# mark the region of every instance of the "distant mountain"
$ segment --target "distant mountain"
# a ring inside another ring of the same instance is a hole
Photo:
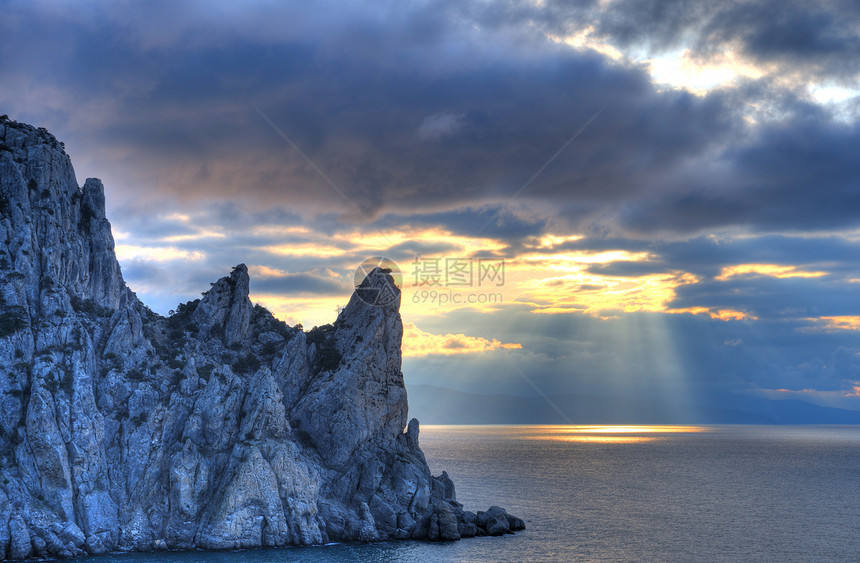
[[[425,424],[860,424],[860,412],[819,406],[796,400],[772,400],[726,393],[714,398],[722,407],[678,404],[666,401],[643,400],[591,395],[557,395],[544,398],[506,395],[469,393],[441,387],[421,385],[408,385],[410,414]]]

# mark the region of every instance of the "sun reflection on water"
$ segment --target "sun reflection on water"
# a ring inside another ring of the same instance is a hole
[[[662,434],[693,433],[707,432],[709,428],[698,426],[676,426],[630,425],[561,425],[559,426],[543,426],[530,428],[535,432],[530,432],[524,436],[526,439],[565,442],[592,443],[640,443],[651,442],[663,439]]]

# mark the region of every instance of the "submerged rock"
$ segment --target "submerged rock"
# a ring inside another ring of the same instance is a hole
[[[123,281],[104,207],[104,186],[93,178],[78,188],[70,160],[59,143],[48,131],[2,119],[0,126],[0,264],[0,558],[67,557],[119,550],[218,549],[404,538],[443,540],[522,529],[523,523],[496,506],[478,515],[464,510],[446,473],[433,478],[418,444],[419,421],[407,421],[407,402],[401,367],[402,322],[399,313],[400,293],[387,271],[371,271],[334,323],[308,332],[288,326],[248,299],[248,270],[242,263],[213,285],[201,299],[180,305],[169,318],[155,314],[137,299]],[[379,303],[366,298],[370,294],[387,296]]]

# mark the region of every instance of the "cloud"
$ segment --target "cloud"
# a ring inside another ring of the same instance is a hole
[[[790,278],[794,277],[809,278],[821,277],[827,275],[827,272],[821,271],[810,271],[798,270],[796,266],[789,265],[767,264],[739,264],[739,265],[724,267],[720,275],[714,279],[720,281],[724,281],[734,276],[753,275],[761,275],[772,276],[778,278]]]
[[[440,355],[444,356],[466,354],[475,354],[505,349],[509,350],[523,348],[520,343],[504,343],[494,339],[489,340],[485,338],[469,336],[461,333],[457,334],[431,334],[420,329],[413,323],[407,321],[404,325],[403,348],[403,355],[407,357],[422,357],[432,355]]]
[[[611,2],[515,4],[478,11],[471,7],[465,9],[472,17],[489,25],[511,27],[531,25],[557,37],[570,37],[585,33],[591,40],[585,44],[597,49],[601,45],[625,51],[644,50],[652,56],[687,48],[698,61],[705,62],[733,50],[749,62],[777,75],[811,74],[821,78],[850,81],[860,70],[856,57],[860,51],[860,42],[855,31],[860,21],[860,9],[849,0],[837,0],[812,4],[801,0],[730,1],[717,3],[700,0],[638,2],[634,0],[616,0]]]
[[[397,230],[407,228],[437,228],[469,237],[481,237],[500,240],[510,244],[517,244],[521,239],[542,234],[547,227],[547,216],[538,213],[533,209],[526,209],[511,202],[475,206],[463,206],[446,211],[430,212],[420,209],[384,214],[366,227]]]
[[[290,322],[329,323],[350,295],[352,270],[368,256],[387,255],[407,270],[414,256],[504,259],[508,268],[503,301],[486,308],[403,307],[415,344],[406,359],[417,378],[442,378],[451,386],[497,384],[528,394],[524,373],[548,391],[588,390],[632,395],[669,392],[707,399],[709,391],[776,390],[842,392],[860,379],[851,360],[856,338],[860,184],[857,79],[860,69],[859,10],[852,2],[630,1],[467,3],[444,0],[431,3],[232,3],[121,5],[103,1],[72,7],[50,2],[7,2],[0,25],[0,104],[11,117],[45,126],[65,142],[81,177],[103,177],[123,271],[144,300],[162,313],[194,297],[240,262],[251,264],[253,294]],[[688,81],[695,74],[718,76],[705,85]],[[507,344],[522,344],[515,354],[503,351]],[[822,101],[836,92],[839,103]]]
[[[205,255],[201,252],[197,251],[191,252],[183,250],[170,246],[143,246],[128,244],[120,244],[116,246],[116,254],[118,259],[122,261],[141,259],[158,262],[183,261],[199,261],[204,259]]]
[[[454,256],[459,255],[462,248],[461,246],[448,242],[418,241],[407,241],[390,247],[386,251],[387,255],[396,260],[411,260],[418,256],[437,255],[445,255]]]
[[[580,218],[637,191],[633,177],[659,182],[664,169],[720,141],[732,129],[732,118],[718,96],[703,100],[681,93],[662,95],[653,90],[644,71],[559,47],[538,36],[518,55],[508,36],[469,32],[449,19],[431,35],[438,41],[412,39],[393,28],[377,28],[378,39],[361,28],[378,14],[369,11],[351,24],[332,20],[332,33],[290,41],[291,30],[281,38],[250,34],[243,25],[228,33],[229,47],[217,42],[195,42],[222,25],[206,16],[186,30],[196,41],[172,43],[170,52],[142,45],[161,45],[161,39],[135,41],[114,35],[115,12],[93,20],[87,29],[65,25],[72,15],[30,13],[21,8],[22,25],[38,31],[60,27],[69,49],[60,74],[51,65],[29,66],[20,80],[62,85],[69,109],[94,96],[110,100],[82,137],[79,129],[66,143],[77,150],[98,151],[105,183],[133,191],[136,198],[170,197],[187,202],[240,197],[259,208],[280,204],[371,219],[383,211],[448,211],[466,205],[498,204],[507,200],[603,105],[608,109],[530,187],[528,199],[576,201]],[[423,50],[410,51],[409,64],[393,64],[388,49],[390,41],[407,50],[420,40]],[[258,107],[327,177],[322,177],[253,108]],[[0,99],[21,112],[34,111],[11,90],[0,91]],[[21,51],[34,40],[12,28],[7,40]],[[119,48],[103,54],[86,47],[93,41],[121,43]],[[145,17],[134,34],[161,35]],[[465,41],[473,56],[450,54],[459,41]],[[63,123],[77,120],[72,109],[54,129],[65,139]],[[406,11],[402,16],[410,21],[426,13]],[[416,128],[425,139],[437,139],[433,144],[415,139]],[[94,92],[92,83],[106,85]]]
[[[418,128],[417,133],[418,137],[423,140],[436,140],[454,134],[462,125],[463,115],[455,115],[449,112],[445,111],[436,114],[430,115],[424,118]]]
[[[683,285],[676,288],[675,297],[668,305],[671,309],[685,309],[689,307],[701,307],[737,310],[762,319],[798,319],[853,315],[860,314],[860,305],[855,305],[852,297],[857,290],[850,283],[822,278],[777,278],[769,276],[736,276],[723,281],[702,281],[696,284]]]
[[[714,3],[686,1],[682,10],[665,4],[618,1],[605,6],[513,5],[488,9],[452,4],[440,12],[424,4],[390,7],[347,3],[331,18],[310,7],[255,4],[240,11],[218,3],[210,8],[159,6],[160,14],[97,3],[82,12],[13,3],[2,35],[10,79],[0,86],[0,101],[19,117],[50,116],[50,128],[65,139],[72,153],[99,154],[83,161],[84,168],[105,179],[115,199],[140,204],[168,199],[189,205],[241,198],[247,207],[291,209],[306,218],[329,212],[349,222],[369,222],[385,214],[447,214],[465,208],[502,209],[516,201],[535,212],[534,226],[550,220],[580,232],[597,221],[627,235],[691,234],[718,229],[822,231],[857,227],[855,187],[860,176],[853,149],[859,142],[856,129],[810,99],[806,89],[816,72],[837,78],[856,69],[856,34],[847,33],[858,12],[845,5]],[[812,74],[781,82],[777,73],[699,95],[656,87],[644,63],[556,43],[547,34],[563,36],[586,29],[632,54],[638,44],[657,50],[673,49],[682,41],[702,58],[729,47],[752,60]],[[605,109],[523,192],[517,192],[601,107]],[[487,215],[471,227],[498,233],[512,228],[505,217]],[[44,99],[20,94],[36,90],[60,96],[47,112]],[[94,50],[94,44],[114,44],[111,50]],[[289,143],[295,143],[314,165],[310,165]],[[287,142],[266,120],[288,136]]]
[[[860,390],[860,382],[856,382],[853,386],[843,390],[828,390],[824,391],[816,389],[788,389],[784,388],[772,389],[759,389],[751,390],[748,394],[778,400],[793,399],[825,406],[853,410],[857,410],[858,402],[858,390]]]
[[[816,320],[822,323],[824,330],[839,330],[860,331],[860,315],[839,315],[835,316],[823,316]]]
[[[522,344],[522,351],[502,354],[498,361],[489,355],[478,355],[443,367],[439,359],[414,357],[404,359],[404,371],[413,383],[428,383],[477,392],[489,388],[520,395],[534,395],[532,384],[547,394],[586,393],[667,399],[683,403],[722,407],[726,394],[773,388],[835,390],[847,389],[860,378],[856,331],[804,333],[799,329],[812,324],[804,319],[785,321],[718,320],[705,315],[678,315],[662,313],[631,313],[607,320],[573,313],[549,316],[529,314],[525,309],[510,308],[488,315],[468,315],[464,312],[452,312],[444,318],[420,319],[423,330],[433,332],[466,323],[488,339]]]
[[[786,119],[757,126],[748,138],[725,150],[719,158],[697,170],[674,178],[684,186],[666,190],[645,201],[630,201],[620,216],[621,223],[634,232],[683,232],[692,233],[729,227],[738,227],[767,232],[824,232],[857,228],[857,215],[847,211],[860,204],[860,197],[854,187],[860,179],[860,166],[851,155],[850,147],[860,141],[857,126],[841,123],[808,104],[797,104]]]

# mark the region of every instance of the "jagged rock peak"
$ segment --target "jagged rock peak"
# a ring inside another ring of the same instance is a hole
[[[312,345],[311,352],[314,363],[320,365],[319,358],[335,358],[308,387],[295,409],[294,417],[301,426],[316,436],[320,452],[331,465],[339,467],[349,464],[357,449],[370,442],[386,449],[401,437],[407,421],[408,404],[401,366],[402,360],[401,349],[403,326],[399,311],[400,293],[388,271],[377,268],[370,272],[355,291],[324,339]],[[344,397],[361,397],[361,400],[345,400]]]
[[[349,309],[367,306],[378,307],[393,312],[399,311],[401,300],[401,292],[391,274],[391,269],[376,267],[364,278],[353,294],[348,305],[345,309],[349,314],[353,311]]]
[[[250,321],[253,311],[253,306],[249,298],[249,277],[247,268],[245,264],[239,264],[232,270],[231,274],[220,279],[208,290],[192,315],[192,320],[208,332],[216,331],[224,333],[225,340],[228,345],[243,343],[247,339]]]
[[[85,301],[93,301],[99,306],[115,309],[123,303],[134,299],[123,280],[114,252],[114,243],[109,222],[105,217],[104,187],[98,179],[88,179],[82,188],[78,187],[71,162],[62,145],[46,130],[6,119],[0,119],[0,235],[7,243],[0,248],[0,269],[16,272],[23,277],[17,293],[19,303],[26,301],[30,308],[38,307],[41,299],[39,290],[61,286],[73,297]]]

